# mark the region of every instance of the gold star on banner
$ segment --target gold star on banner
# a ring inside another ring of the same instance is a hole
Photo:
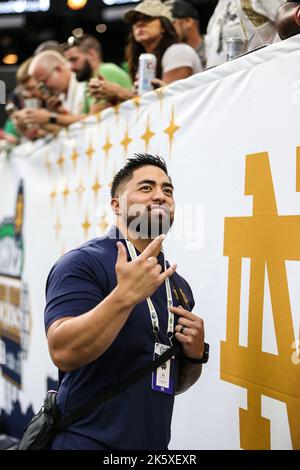
[[[86,152],[86,154],[88,157],[88,158],[90,162],[92,158],[94,153],[95,153],[95,149],[93,147],[91,142]]]
[[[49,159],[49,154],[47,153],[46,152],[45,165],[48,171],[48,173],[51,173],[51,163]]]
[[[137,120],[139,116],[140,100],[141,100],[140,96],[137,96],[133,98],[132,101],[135,106],[136,106],[137,114]]]
[[[101,188],[102,187],[98,180],[98,176],[97,175],[94,183],[92,187],[92,189],[94,193],[95,197],[97,197],[98,192]]]
[[[60,166],[61,170],[64,164],[65,160],[64,154],[63,156],[62,152],[57,160],[57,164]]]
[[[104,150],[105,154],[106,161],[113,144],[112,146],[112,143],[110,141],[109,135],[109,131],[107,129],[107,132],[105,144],[102,148]]]
[[[170,153],[172,150],[172,146],[174,138],[174,135],[180,127],[175,124],[174,115],[174,109],[172,106],[171,119],[169,126],[163,131],[168,135],[169,139],[169,147]]]
[[[160,103],[160,112],[162,112],[162,108],[164,96],[164,88],[162,87],[155,90],[155,91],[158,99]]]
[[[116,116],[116,121],[118,124],[119,120],[119,116],[120,104],[116,104],[113,108]]]
[[[100,221],[99,226],[101,230],[101,233],[105,232],[108,227],[109,224],[108,224],[105,213],[104,215],[101,216],[101,220]]]
[[[73,163],[74,167],[76,167],[77,160],[79,157],[79,155],[75,148],[74,148],[72,153],[71,155],[71,159]]]
[[[88,232],[91,226],[90,221],[89,223],[88,215],[86,215],[85,219],[81,226],[82,226],[82,227],[84,231],[84,237],[87,238]]]
[[[83,194],[86,189],[82,183],[82,179],[81,178],[78,186],[76,189],[77,195],[78,193],[79,200],[81,203],[81,199]]]
[[[64,189],[62,192],[64,199],[65,203],[66,202],[68,197],[70,193],[70,191],[67,185],[67,182]]]
[[[132,102],[133,102],[137,109],[139,109],[140,105],[141,98],[139,97],[141,96],[137,96],[133,98],[132,97]]]
[[[126,127],[126,129],[125,134],[123,139],[120,143],[124,148],[124,156],[128,155],[127,154],[129,144],[133,141],[129,136],[128,131],[128,127]]]
[[[57,219],[55,224],[54,225],[54,229],[56,233],[57,238],[59,237],[61,229],[62,229],[62,225],[61,225],[59,216],[57,216]]]
[[[100,123],[101,121],[101,111],[100,111],[95,114],[97,123]]]
[[[152,132],[150,128],[150,117],[148,116],[146,125],[146,129],[145,133],[141,136],[141,139],[145,141],[145,146],[146,152],[147,152],[149,144],[151,138],[156,134]]]
[[[53,203],[57,195],[56,188],[54,187],[52,191],[50,193],[51,202]]]

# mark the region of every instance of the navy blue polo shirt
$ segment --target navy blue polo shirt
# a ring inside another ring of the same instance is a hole
[[[108,449],[131,450],[166,449],[169,442],[174,396],[151,390],[151,373],[123,392],[102,405],[97,410],[70,426],[66,432],[59,433],[55,439],[52,449]],[[118,252],[116,243],[119,238],[126,246],[123,236],[116,227],[112,227],[108,234],[100,238],[93,239],[78,248],[66,253],[52,268],[47,279],[46,294],[45,325],[46,331],[54,321],[64,317],[77,316],[87,312],[99,304],[116,286],[115,266]],[[135,371],[153,361],[154,339],[147,301],[144,301],[134,307],[127,320],[113,343],[99,358],[83,367],[64,374],[58,393],[58,405],[63,416],[70,413],[93,398],[109,385],[118,383]],[[164,282],[151,297],[159,318],[160,332],[160,343],[169,344],[167,337],[167,321],[168,317],[166,289]],[[176,283],[188,300],[191,310],[194,305],[192,292],[188,284],[182,277],[175,273]],[[171,282],[173,303],[176,307],[179,303]],[[175,386],[177,379],[177,362],[175,359],[174,376]],[[178,318],[175,314],[175,325]]]

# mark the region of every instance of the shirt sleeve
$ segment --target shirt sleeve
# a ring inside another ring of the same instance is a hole
[[[128,73],[126,71],[112,63],[105,63],[103,64],[102,64],[100,69],[101,73],[105,79],[113,83],[115,83],[125,88],[131,89],[130,88],[132,87],[132,83]]]
[[[19,134],[15,126],[11,120],[10,118],[8,119],[7,119],[4,125],[4,128],[3,128],[5,132],[12,135],[16,137],[19,137]]]
[[[175,44],[167,48],[162,58],[162,69],[164,74],[172,70],[182,67],[190,67],[195,74],[203,70],[199,58],[194,49],[190,46],[186,44]]]
[[[192,311],[195,305],[195,301],[194,299],[192,290],[188,282],[183,278],[182,277],[183,284],[182,293],[186,301],[190,311]]]
[[[64,317],[75,317],[87,312],[93,308],[103,300],[107,294],[108,286],[106,271],[98,262],[96,267],[93,262],[93,258],[88,254],[80,250],[75,250],[66,254],[54,265],[49,274],[46,285],[46,305],[44,319],[46,331],[53,322]]]
[[[194,299],[192,290],[188,282],[181,276],[176,272],[171,278],[170,281],[175,295],[177,300],[178,300],[179,304],[181,303],[178,291],[178,288],[184,300],[187,305],[189,311],[192,311],[195,305],[195,301]],[[170,266],[168,262],[167,263],[167,268],[171,267]],[[174,281],[174,277],[176,281],[176,286],[174,282]]]

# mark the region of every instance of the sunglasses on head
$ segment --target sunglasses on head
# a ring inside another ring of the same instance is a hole
[[[69,49],[80,44],[81,43],[81,39],[74,36],[70,36],[65,42],[60,44],[60,46],[62,49],[64,51]]]

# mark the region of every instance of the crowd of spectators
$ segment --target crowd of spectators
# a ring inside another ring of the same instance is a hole
[[[227,41],[235,38],[247,45],[247,51],[281,40],[276,29],[276,13],[287,0],[220,0],[209,22],[206,35],[201,33],[201,19],[196,8],[186,0],[145,0],[125,13],[124,20],[129,24],[131,29],[125,51],[126,62],[123,68],[113,63],[103,62],[101,46],[98,40],[92,36],[84,34],[80,37],[70,36],[63,45],[51,40],[41,44],[29,59],[19,66],[16,77],[17,86],[10,96],[6,109],[8,116],[4,127],[1,131],[0,140],[9,146],[18,144],[25,139],[34,140],[45,136],[50,133],[56,133],[62,128],[111,106],[137,96],[139,75],[138,68],[140,55],[144,53],[156,55],[156,71],[152,84],[153,88],[165,86],[222,63],[228,59],[227,48]]]

